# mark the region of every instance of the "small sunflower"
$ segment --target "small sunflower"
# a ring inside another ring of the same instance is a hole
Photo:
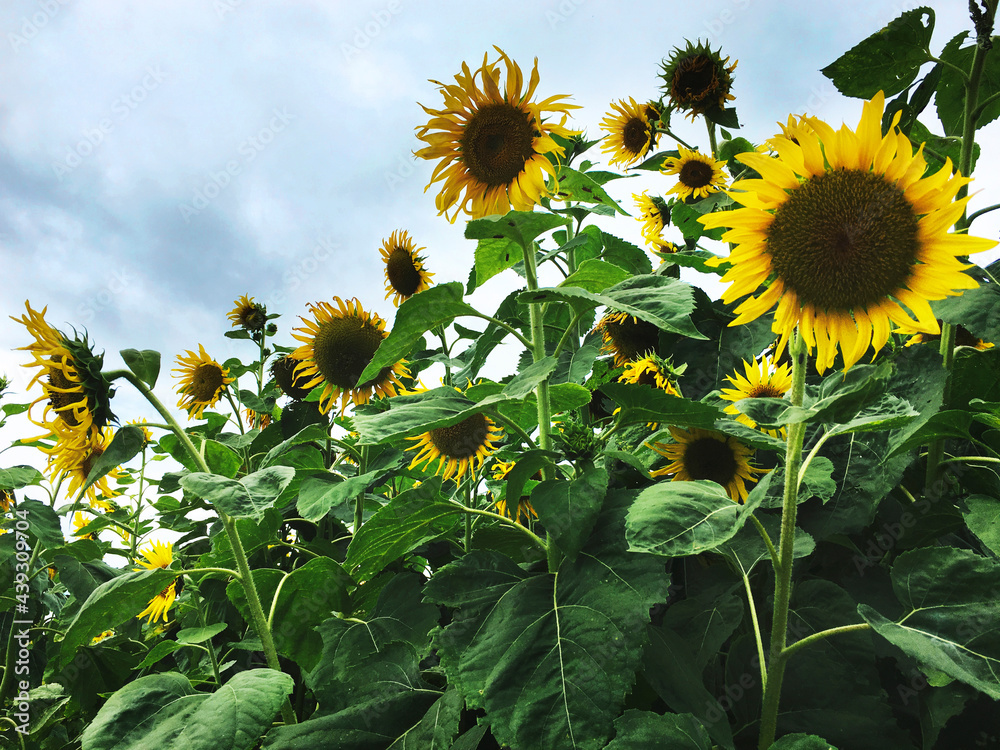
[[[408,376],[408,371],[403,361],[382,369],[375,378],[365,383],[358,383],[358,379],[371,360],[382,341],[386,338],[385,323],[377,314],[365,312],[357,298],[345,302],[338,297],[333,297],[337,307],[325,302],[308,305],[313,320],[302,319],[306,327],[294,329],[293,337],[304,343],[290,355],[301,362],[294,370],[297,382],[305,378],[304,389],[325,385],[319,401],[322,413],[329,411],[335,399],[340,398],[340,412],[344,411],[349,400],[357,406],[368,402],[374,393],[386,397],[394,396],[403,386],[398,378]]]
[[[654,325],[623,312],[607,312],[594,329],[602,333],[603,341],[601,349],[603,353],[613,354],[615,366],[625,366],[630,362],[645,357],[648,353],[656,351],[659,339],[659,329]]]
[[[676,442],[667,444],[656,442],[647,446],[671,461],[668,465],[651,473],[653,478],[673,474],[672,481],[701,480],[711,480],[723,486],[734,502],[743,503],[748,497],[747,482],[754,483],[758,480],[754,475],[767,472],[750,464],[754,451],[734,438],[715,431],[692,428],[688,430],[670,426],[669,431]]]
[[[552,136],[568,138],[576,133],[565,127],[568,111],[579,107],[564,102],[565,95],[551,96],[539,102],[532,102],[539,80],[536,58],[527,88],[522,94],[523,74],[518,65],[496,47],[500,57],[495,63],[488,63],[488,53],[475,73],[463,62],[462,73],[455,76],[457,84],[447,85],[436,81],[444,99],[444,109],[436,110],[420,105],[432,119],[424,126],[417,128],[417,137],[429,145],[416,152],[416,157],[439,160],[426,189],[440,180],[445,184],[435,200],[440,215],[455,207],[449,221],[453,222],[461,210],[473,218],[506,213],[512,208],[528,212],[550,191],[546,184],[546,174],[555,177],[555,169],[548,156],[562,157],[565,151]],[[497,67],[502,60],[506,68],[506,80],[503,93],[500,88],[501,70]],[[558,124],[544,122],[546,114],[562,114]]]
[[[91,522],[82,512],[78,511],[74,514],[73,527],[73,535],[82,539],[97,540],[97,532],[85,534],[79,533]]]
[[[95,645],[100,643],[105,640],[114,637],[115,633],[114,630],[106,630],[91,639],[91,645]]]
[[[0,489],[0,510],[4,513],[8,512],[12,506],[16,504],[12,490]]]
[[[141,430],[143,437],[143,445],[144,447],[153,442],[153,435],[147,424],[145,419],[138,418],[133,420],[129,420],[127,424],[136,426]]]
[[[676,175],[679,181],[668,193],[676,193],[684,201],[701,199],[726,187],[727,179],[723,171],[726,162],[716,160],[710,155],[678,146],[680,156],[667,158],[661,171],[664,175]]]
[[[747,398],[782,398],[791,387],[792,380],[791,367],[787,364],[775,365],[765,357],[751,363],[744,360],[745,376],[737,372],[725,378],[735,387],[721,389],[721,396],[724,400],[735,402]],[[756,422],[746,415],[740,412],[734,403],[724,408],[726,413],[738,415],[737,421],[752,428],[757,428]],[[771,436],[778,437],[783,431],[768,429],[762,430]]]
[[[527,525],[532,518],[538,519],[537,513],[531,504],[527,496],[522,495],[517,503],[515,516],[512,512],[505,497],[495,501],[496,512],[522,525]],[[492,480],[499,482],[505,481],[506,477],[515,466],[515,462],[509,462],[497,461],[492,468]]]
[[[638,221],[644,223],[641,232],[647,244],[655,246],[664,242],[661,234],[670,222],[671,209],[669,204],[662,197],[656,196],[650,197],[645,190],[641,195],[633,194],[633,198],[639,211]]]
[[[286,355],[275,360],[270,367],[270,371],[281,391],[295,400],[304,400],[312,389],[303,387],[309,378],[294,374],[299,361],[290,355]]]
[[[75,497],[86,482],[92,468],[97,460],[109,446],[113,438],[113,430],[105,427],[102,431],[92,432],[86,443],[82,444],[67,443],[60,440],[51,448],[42,450],[49,456],[47,469],[51,481],[68,481],[67,490],[68,497]],[[108,485],[111,479],[117,480],[121,475],[119,469],[116,467],[98,480],[87,489],[86,496],[91,507],[109,511],[114,508],[109,501],[98,497],[98,491],[105,498],[114,497],[117,493]]]
[[[618,378],[619,382],[648,385],[654,388],[662,390],[669,394],[680,395],[671,381],[674,376],[673,368],[654,354],[648,354],[643,357],[626,364],[623,374]]]
[[[59,437],[61,441],[84,444],[93,430],[99,430],[116,419],[110,408],[110,401],[115,392],[103,374],[103,355],[95,355],[86,336],[70,339],[45,321],[46,307],[39,314],[25,301],[27,315],[11,319],[24,325],[36,341],[18,350],[26,350],[34,357],[34,361],[24,366],[40,368],[28,385],[29,390],[42,376],[47,376],[47,381],[42,383],[43,395],[32,403],[32,407],[41,401],[47,400],[41,421],[31,420]]]
[[[678,109],[688,111],[693,119],[695,115],[721,111],[727,102],[736,98],[730,93],[736,64],[727,65],[729,58],[722,59],[719,51],[713,52],[706,43],[693,44],[688,40],[685,50],[676,47],[670,59],[662,62],[664,87],[672,105]]]
[[[981,351],[994,348],[994,344],[976,337],[963,326],[957,325],[955,331],[955,345],[971,347]],[[905,346],[909,346],[926,342],[940,342],[940,333],[932,334],[919,332],[911,326],[901,325],[894,332],[908,336]]]
[[[417,454],[410,464],[409,469],[439,459],[435,474],[441,473],[445,480],[454,478],[456,482],[461,480],[467,470],[474,478],[477,470],[497,447],[493,444],[501,438],[500,428],[486,415],[477,413],[456,424],[431,430],[409,440],[417,441],[415,445],[411,446],[406,450],[418,450]]]
[[[601,122],[601,128],[608,132],[601,147],[602,151],[611,155],[609,165],[619,164],[627,166],[636,162],[644,157],[656,146],[659,136],[655,126],[660,117],[659,108],[652,103],[639,103],[630,97],[628,101],[620,100],[617,104],[612,103],[612,109]]]
[[[147,624],[151,624],[161,619],[166,622],[166,613],[172,605],[178,593],[180,580],[179,576],[153,598],[145,609],[136,616],[139,619],[148,615]],[[161,543],[153,540],[150,549],[140,550],[147,560],[138,562],[144,568],[151,570],[157,568],[167,569],[173,563],[172,543]]]
[[[423,264],[424,258],[417,254],[426,248],[414,248],[414,242],[405,230],[397,230],[391,234],[389,240],[384,240],[380,249],[385,265],[385,277],[386,299],[393,295],[393,304],[398,307],[401,302],[416,294],[429,288],[433,274],[425,270]]]
[[[203,345],[199,344],[199,353],[188,350],[185,356],[177,356],[177,362],[181,367],[173,369],[180,381],[178,391],[181,395],[178,406],[188,411],[189,419],[201,419],[206,408],[214,406],[222,397],[226,387],[236,379],[229,376],[229,371],[209,356],[205,350]]]
[[[250,408],[246,408],[244,411],[246,421],[250,428],[264,429],[271,424],[271,414],[267,413],[259,413]]]
[[[243,295],[234,301],[235,308],[226,315],[232,323],[232,327],[240,326],[249,333],[258,333],[264,329],[267,323],[267,314],[266,307],[262,304],[254,302],[255,298]]]
[[[700,217],[706,228],[731,227],[721,238],[735,246],[726,261],[732,265],[721,280],[732,284],[721,296],[727,302],[756,292],[770,278],[767,289],[736,307],[737,317],[730,325],[744,324],[761,316],[777,304],[772,330],[780,335],[776,355],[780,354],[797,326],[808,347],[817,351],[817,368],[820,373],[833,364],[839,347],[848,369],[872,346],[877,353],[889,339],[891,323],[912,326],[924,333],[940,332],[928,301],[946,298],[978,284],[961,270],[968,267],[960,258],[995,246],[995,241],[947,232],[962,213],[969,197],[952,200],[969,179],[953,172],[950,161],[928,178],[922,145],[915,152],[908,138],[897,129],[898,111],[886,136],[880,134],[885,97],[881,92],[865,105],[856,131],[844,126],[837,132],[817,118],[809,118],[809,127],[791,128],[791,136],[774,136],[769,144],[778,155],[774,158],[757,153],[740,153],[737,158],[758,172],[763,178],[737,181],[729,195],[745,207]]]

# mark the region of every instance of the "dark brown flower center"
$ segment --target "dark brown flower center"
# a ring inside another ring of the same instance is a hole
[[[452,426],[434,429],[429,431],[430,441],[442,456],[451,459],[461,460],[473,458],[487,443],[489,435],[489,424],[486,417],[481,414],[476,414]]]
[[[682,165],[678,175],[681,183],[687,187],[695,189],[706,187],[711,184],[714,173],[712,166],[702,161],[694,159],[690,159]]]
[[[695,54],[684,58],[679,63],[674,74],[671,89],[671,96],[681,104],[696,104],[701,102],[712,94],[718,86],[718,78],[716,65],[713,59],[707,55],[701,54]]]
[[[52,407],[63,421],[70,427],[79,427],[80,423],[74,412],[73,407],[85,399],[84,395],[80,392],[81,388],[80,384],[69,381],[62,370],[51,366],[48,370],[48,380],[50,385],[60,391],[49,390],[49,401]],[[61,354],[51,359],[57,362],[61,362]],[[61,392],[69,389],[76,389],[76,392]]]
[[[632,117],[625,125],[622,131],[622,141],[625,150],[632,154],[641,154],[645,153],[651,142],[651,127],[639,117]]]
[[[300,400],[305,398],[311,389],[301,387],[309,378],[295,375],[295,370],[300,361],[288,356],[275,360],[271,367],[271,371],[281,391],[295,399]]]
[[[747,394],[746,398],[763,398],[767,397],[776,398],[783,398],[783,393],[776,387],[769,383],[761,383],[751,387]]]
[[[659,337],[659,329],[654,325],[642,320],[635,319],[630,316],[626,316],[621,320],[605,320],[602,327],[609,347],[621,360],[632,361],[640,358],[657,348]]]
[[[313,342],[313,357],[316,367],[325,380],[342,390],[351,390],[358,386],[358,379],[371,360],[386,334],[371,323],[353,315],[321,322]]]
[[[840,169],[810,178],[791,193],[786,201],[778,207],[767,233],[767,252],[771,255],[773,269],[786,286],[796,293],[803,304],[811,304],[820,310],[848,311],[877,303],[904,287],[916,260],[919,247],[917,232],[918,218],[900,189],[886,181],[882,176],[865,171]]]
[[[97,447],[88,453],[81,463],[81,471],[84,477],[88,477],[97,459],[104,453],[104,448]]]
[[[420,286],[422,280],[420,271],[416,266],[414,259],[410,251],[403,247],[395,247],[389,255],[386,261],[386,273],[388,280],[394,291],[404,297],[409,297],[416,293]]]
[[[217,364],[213,362],[198,364],[186,390],[195,403],[210,403],[215,398],[218,391],[224,384],[224,376],[223,369]]]
[[[657,370],[655,369],[647,368],[639,375],[635,382],[639,384],[651,386],[655,388],[658,387],[657,382]]]
[[[702,437],[694,440],[687,444],[682,461],[684,467],[688,475],[695,480],[710,480],[726,487],[735,478],[738,466],[736,457],[732,449],[727,442],[709,437]]]
[[[460,141],[463,161],[468,172],[475,180],[489,187],[508,185],[523,171],[525,161],[534,155],[533,140],[537,133],[531,115],[508,103],[486,105],[475,112],[466,126]]]

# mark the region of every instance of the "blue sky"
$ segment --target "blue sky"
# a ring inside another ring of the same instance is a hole
[[[378,246],[395,229],[407,229],[424,251],[436,283],[467,280],[474,244],[463,238],[463,222],[451,224],[434,209],[434,190],[423,192],[434,164],[414,159],[414,128],[428,120],[417,101],[436,108],[442,100],[430,78],[450,83],[464,60],[475,69],[496,44],[528,71],[537,55],[541,80],[537,95],[567,94],[577,106],[572,124],[594,138],[613,99],[657,97],[659,62],[686,39],[707,39],[738,63],[734,90],[745,137],[760,143],[793,111],[856,125],[861,103],[841,96],[818,70],[915,3],[892,1],[787,3],[756,0],[707,0],[697,3],[572,0],[494,3],[397,1],[349,2],[310,0],[152,0],[145,2],[58,0],[5,0],[0,23],[0,251],[5,283],[0,330],[0,369],[22,390],[30,377],[16,348],[27,343],[25,331],[6,316],[22,314],[25,298],[39,309],[48,304],[48,322],[65,330],[84,327],[115,368],[122,348],[158,348],[165,362],[157,391],[165,402],[175,403],[169,371],[177,354],[203,343],[214,358],[253,357],[252,346],[223,338],[234,299],[248,293],[281,314],[279,343],[293,345],[289,331],[309,302],[356,296],[392,323],[395,308],[385,299]],[[967,24],[967,5],[956,0],[930,3],[938,13],[934,51]],[[518,284],[511,274],[488,282],[470,301],[489,313]],[[616,182],[611,191],[631,211],[631,195],[649,186],[665,192],[667,180],[644,177]],[[123,387],[115,406],[122,419],[151,413]],[[626,217],[612,222],[610,230],[641,245],[638,222]],[[681,136],[706,148],[703,126],[677,125]],[[979,179],[974,208],[992,204],[990,183]],[[977,234],[997,236],[989,217],[976,225]],[[989,149],[989,127],[983,131],[984,155]]]

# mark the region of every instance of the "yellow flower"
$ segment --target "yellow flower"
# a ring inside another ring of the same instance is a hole
[[[377,314],[365,312],[357,298],[346,302],[334,296],[335,307],[326,301],[308,305],[313,320],[302,319],[306,327],[294,329],[293,337],[304,343],[290,355],[301,362],[294,371],[297,381],[307,378],[304,389],[324,385],[319,404],[323,414],[329,411],[335,399],[340,398],[342,414],[350,400],[356,405],[368,403],[374,393],[386,397],[394,396],[403,387],[398,378],[407,376],[409,372],[402,361],[381,370],[375,378],[365,383],[358,383],[359,377],[370,362],[382,341],[386,338],[385,323]]]
[[[385,277],[386,299],[393,295],[393,304],[398,307],[401,302],[416,294],[429,288],[433,274],[424,270],[423,259],[418,254],[423,248],[415,248],[412,239],[405,230],[397,230],[391,234],[389,240],[384,240],[380,249],[385,265]]]
[[[670,207],[662,197],[656,196],[650,197],[645,190],[641,195],[633,194],[633,198],[639,211],[638,221],[642,222],[643,226],[641,232],[647,244],[654,246],[664,243],[662,236],[665,227],[670,221]]]
[[[673,474],[672,481],[701,480],[711,480],[723,486],[733,501],[743,503],[748,495],[746,482],[755,483],[758,479],[753,475],[766,473],[766,470],[755,468],[749,462],[755,452],[734,438],[715,431],[692,428],[688,430],[669,426],[670,433],[676,442],[667,444],[657,442],[647,445],[672,463],[650,474],[657,477]]]
[[[201,419],[206,408],[214,406],[221,398],[227,386],[236,380],[229,376],[229,371],[209,356],[205,350],[203,345],[199,344],[199,353],[188,350],[185,356],[177,356],[177,362],[182,367],[174,368],[173,372],[181,373],[176,376],[179,380],[178,391],[181,395],[178,406],[188,411],[189,419]]]
[[[150,570],[157,568],[167,569],[173,563],[172,542],[163,543],[158,541],[151,541],[149,549],[140,550],[146,559],[145,561],[139,561],[139,565]]]
[[[519,524],[524,525],[532,518],[538,518],[537,513],[531,504],[527,496],[522,495],[517,502],[516,508],[513,515],[506,498],[502,498],[495,501],[496,512],[514,521]],[[504,481],[506,477],[515,466],[515,462],[509,462],[497,461],[492,468],[492,480],[497,481]]]
[[[704,154],[678,145],[680,156],[667,158],[661,170],[664,175],[676,175],[679,181],[668,193],[677,193],[682,200],[695,200],[703,198],[725,187],[727,179],[723,171],[725,162],[715,160],[710,154]]]
[[[240,326],[248,332],[253,333],[263,330],[267,322],[267,313],[265,305],[253,302],[255,298],[243,295],[234,301],[235,308],[226,315],[232,323],[232,327]]]
[[[729,58],[722,59],[719,51],[713,52],[707,44],[700,42],[695,45],[688,41],[685,49],[676,48],[670,59],[664,61],[662,77],[665,82],[664,88],[673,106],[689,112],[691,117],[708,112],[720,112],[727,102],[735,98],[730,92],[733,80],[732,75],[737,63],[727,65]]]
[[[12,490],[0,489],[0,510],[4,513],[8,512],[12,506],[16,504]]]
[[[978,285],[961,270],[968,267],[960,258],[995,246],[995,241],[947,232],[964,210],[968,197],[954,201],[957,191],[970,180],[952,172],[951,162],[927,178],[925,158],[897,128],[898,112],[887,135],[880,135],[884,98],[881,92],[865,105],[856,131],[843,126],[837,131],[816,118],[769,141],[776,158],[757,153],[742,153],[736,157],[759,173],[763,178],[737,181],[729,195],[745,207],[700,218],[707,228],[731,227],[722,239],[736,245],[726,260],[732,265],[721,280],[732,283],[722,296],[728,302],[756,292],[763,283],[773,279],[758,296],[749,298],[736,308],[738,316],[730,325],[744,324],[761,316],[777,304],[772,330],[779,335],[778,357],[797,326],[809,348],[817,351],[817,369],[822,372],[833,364],[839,348],[846,368],[856,363],[871,345],[877,353],[889,339],[891,322],[911,326],[924,333],[939,333],[939,327],[928,303]]]
[[[91,521],[81,512],[77,511],[74,515],[73,526],[73,535],[84,539],[97,540],[97,532],[85,534],[80,533],[82,529],[86,527]]]
[[[495,450],[494,442],[501,438],[500,428],[488,417],[481,413],[477,413],[456,424],[430,430],[416,437],[407,439],[417,442],[406,450],[419,450],[408,468],[412,468],[439,459],[435,474],[441,473],[445,480],[452,478],[459,482],[467,471],[475,478],[476,471]]]
[[[747,398],[782,398],[791,387],[792,379],[791,368],[788,364],[775,365],[765,357],[753,362],[744,361],[745,376],[737,372],[725,378],[736,387],[721,389],[721,396],[724,400],[735,402]],[[726,413],[737,414],[737,421],[753,428],[757,427],[756,422],[746,415],[740,412],[734,403],[725,408]],[[777,437],[784,431],[764,429],[767,434]]]
[[[178,593],[178,584],[181,579],[179,576],[151,600],[146,608],[136,616],[139,620],[146,615],[150,616],[146,624],[151,624],[161,619],[166,620],[166,613],[172,605]],[[153,541],[150,549],[140,550],[147,560],[138,562],[144,568],[152,570],[158,568],[167,569],[173,563],[172,543],[164,543]]]
[[[42,449],[49,456],[47,469],[52,483],[67,481],[67,495],[73,498],[85,484],[94,464],[109,446],[114,434],[110,427],[93,432],[85,443],[81,444],[68,443],[60,440],[52,448]],[[109,480],[117,480],[121,475],[119,469],[117,466],[87,489],[86,496],[91,507],[109,511],[113,509],[111,503],[97,496],[98,490],[103,496],[112,497],[119,494],[110,488]]]
[[[444,100],[444,109],[436,110],[420,105],[431,118],[425,126],[417,128],[417,138],[429,144],[415,153],[423,159],[440,159],[425,190],[441,180],[444,184],[435,201],[440,215],[455,207],[448,221],[454,221],[460,210],[473,218],[506,213],[512,208],[526,212],[551,192],[545,183],[547,173],[555,178],[555,169],[547,155],[562,156],[565,151],[552,136],[569,137],[577,133],[564,127],[569,110],[577,107],[564,102],[564,95],[551,96],[539,102],[532,102],[539,80],[536,58],[527,89],[522,94],[523,74],[518,65],[497,47],[500,57],[495,63],[488,63],[488,53],[475,73],[463,62],[462,73],[455,76],[456,84],[447,85],[436,81]],[[501,70],[497,67],[502,60],[506,68],[506,80],[503,93],[500,88]],[[563,114],[558,124],[544,122],[545,114]]]
[[[602,333],[603,341],[601,349],[603,353],[614,354],[614,366],[624,366],[630,362],[645,357],[648,353],[657,351],[660,330],[654,325],[623,312],[607,312],[594,328]]]
[[[620,99],[618,104],[612,103],[613,112],[609,112],[601,122],[601,128],[608,132],[601,147],[602,151],[612,155],[608,165],[620,164],[626,166],[638,161],[648,154],[656,145],[659,135],[655,128],[661,114],[653,103],[639,103],[630,96],[628,102]]]
[[[655,355],[649,354],[645,357],[626,363],[624,373],[618,378],[619,382],[648,385],[674,395],[680,395],[670,380],[673,374],[669,365]]]
[[[23,366],[40,368],[28,385],[29,390],[41,378],[47,375],[47,381],[42,383],[43,395],[31,405],[47,400],[41,421],[31,420],[65,442],[80,445],[85,443],[94,429],[98,430],[116,419],[110,409],[110,400],[113,395],[111,384],[102,373],[103,355],[95,355],[85,335],[82,339],[77,335],[71,340],[44,320],[47,307],[38,313],[25,301],[27,315],[11,319],[24,325],[36,341],[18,349],[29,351],[35,360]]]
[[[110,638],[114,637],[115,634],[113,630],[106,630],[91,639],[91,645],[95,645],[101,642]]]

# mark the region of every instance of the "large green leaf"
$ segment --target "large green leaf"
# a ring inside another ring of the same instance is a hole
[[[535,487],[531,494],[531,502],[550,538],[568,559],[574,560],[591,532],[602,505],[609,479],[607,471],[602,467],[587,465],[574,480],[552,480],[543,482]]]
[[[441,387],[412,395],[400,396],[388,400],[389,410],[368,414],[356,413],[354,417],[355,428],[361,435],[361,443],[368,444],[387,442],[457,423],[477,413],[484,411],[485,407],[473,402],[465,395],[450,387]]]
[[[234,518],[250,518],[260,520],[266,510],[273,506],[275,501],[285,487],[291,482],[295,475],[295,469],[288,466],[271,466],[248,475],[238,480],[234,480],[214,474],[208,474],[199,472],[186,475],[180,479],[181,486],[188,492],[209,502],[220,511]]]
[[[78,493],[78,497],[82,498],[91,486],[115,468],[125,463],[142,451],[145,444],[143,429],[135,425],[125,425],[116,431],[110,444],[93,463],[86,481]]]
[[[1000,561],[981,557],[970,551],[943,547],[919,549],[904,553],[897,558],[891,573],[893,588],[906,613],[897,622],[888,619],[869,606],[860,605],[857,610],[875,631],[924,665],[936,669],[981,691],[995,700],[1000,699],[1000,604],[995,591],[1000,575]]]
[[[963,500],[966,509],[964,516],[969,528],[995,556],[1000,557],[1000,499],[983,495],[972,495]]]
[[[160,353],[154,350],[122,349],[120,354],[124,362],[137,377],[151,389],[154,388],[159,374],[161,357]]]
[[[825,740],[815,735],[798,733],[794,733],[782,737],[772,744],[769,750],[838,750],[835,747]]]
[[[470,221],[466,226],[465,235],[467,239],[479,240],[475,252],[476,285],[481,286],[489,279],[523,260],[523,248],[528,247],[535,238],[550,230],[567,223],[567,219],[550,213],[512,211],[503,216],[492,216]]]
[[[965,77],[951,66],[955,66],[962,71],[970,71],[976,47],[975,42],[966,46],[960,46],[969,34],[964,32],[951,39],[940,54],[941,59],[950,65],[944,66],[935,97],[938,116],[943,124],[946,136],[961,136],[964,122]],[[978,99],[980,103],[1000,91],[1000,62],[995,54],[986,54],[978,88]],[[994,100],[988,104],[977,119],[976,128],[981,128],[1000,116],[1000,102]],[[993,43],[998,43],[995,37]]]
[[[592,259],[583,262],[576,271],[568,276],[559,286],[578,287],[593,293],[599,293],[631,276],[629,272],[616,265],[602,260]]]
[[[646,385],[614,382],[600,386],[601,391],[619,405],[621,410],[617,418],[623,424],[655,422],[660,424],[711,429],[723,415],[721,410],[713,405],[689,400]]]
[[[326,516],[332,508],[358,496],[380,475],[380,470],[345,478],[329,472],[305,479],[300,486],[297,502],[297,507],[300,515],[307,520],[316,522]]]
[[[962,326],[974,336],[988,342],[1000,342],[1000,285],[993,283],[982,283],[977,288],[966,290],[960,295],[933,302],[932,307],[935,313],[942,321]]]
[[[585,203],[595,203],[610,208],[616,212],[626,216],[628,215],[608,193],[588,174],[564,166],[559,169],[556,182],[559,191],[554,196],[560,200],[568,200]]]
[[[252,750],[270,726],[282,703],[295,686],[289,675],[271,669],[255,669],[238,673],[212,693],[198,693],[185,676],[174,673],[152,675],[133,681],[111,696],[81,737],[83,750],[221,750]]]
[[[688,643],[695,668],[702,671],[718,653],[742,621],[744,604],[740,597],[733,593],[721,594],[713,590],[704,594],[676,602],[668,608],[659,627],[669,629]]]
[[[475,551],[440,570],[425,587],[426,599],[455,609],[451,623],[436,633],[434,642],[450,684],[462,691],[470,708],[485,708],[495,737],[500,743],[517,747],[574,748],[584,750],[603,748],[612,732],[612,721],[619,713],[638,666],[650,606],[665,597],[667,579],[657,558],[625,552],[623,536],[624,506],[632,494],[611,493],[595,526],[594,534],[574,561],[563,560],[555,573],[530,573],[495,551]]]
[[[882,89],[888,97],[900,92],[915,79],[920,67],[928,60],[928,50],[934,25],[934,11],[927,7],[921,7],[912,10],[908,10],[880,30],[849,50],[836,61],[822,69],[822,73],[830,78],[839,91],[847,96],[869,99]]]
[[[713,745],[706,731],[694,716],[687,714],[671,714],[661,715],[646,711],[628,710],[615,721],[616,735],[615,739],[607,745],[606,750],[634,750],[638,748],[670,748],[670,750],[712,750]]]
[[[19,489],[26,486],[39,484],[44,478],[41,472],[37,469],[30,466],[20,465],[4,469],[0,469],[0,490],[6,490]]]
[[[64,546],[65,541],[61,529],[59,517],[52,508],[37,500],[31,499],[20,500],[18,507],[19,517],[27,520],[30,533],[44,546],[51,549]]]

